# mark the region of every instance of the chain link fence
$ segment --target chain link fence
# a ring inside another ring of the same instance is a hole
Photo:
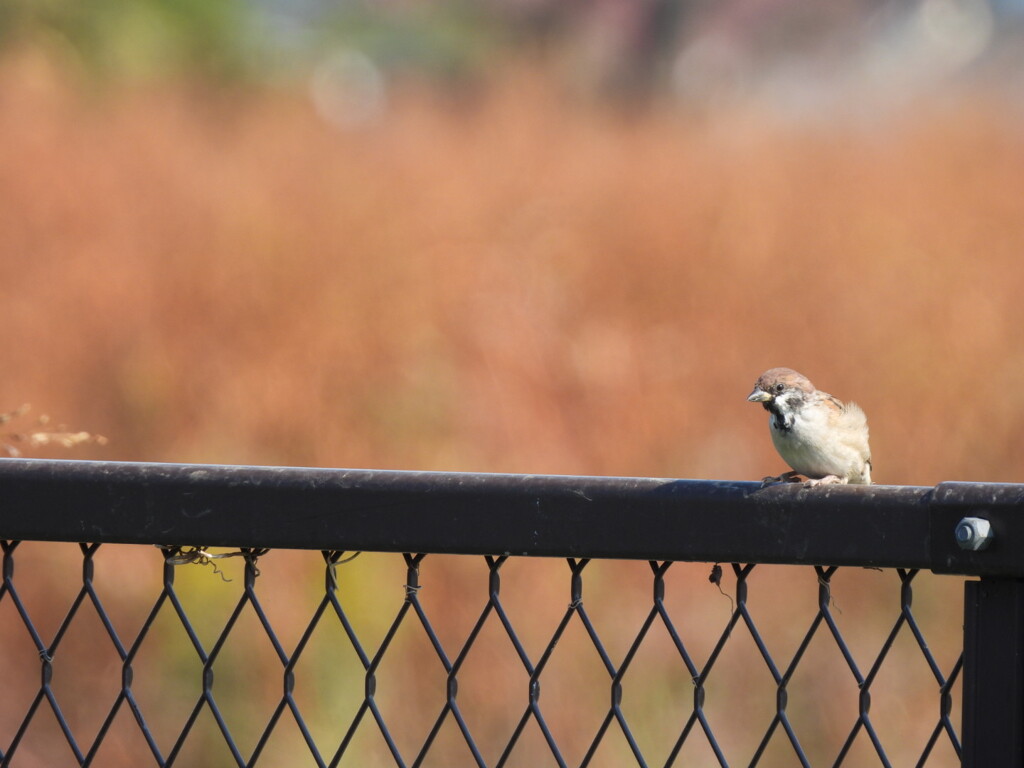
[[[909,540],[905,567],[859,554],[849,536],[841,565],[800,565],[815,552],[783,556],[770,543],[757,564],[616,557],[615,549],[656,545],[615,540],[597,518],[577,530],[583,548],[605,556],[530,557],[531,551],[471,554],[490,547],[483,531],[503,527],[503,504],[517,495],[503,485],[497,501],[469,476],[414,476],[421,488],[403,488],[397,516],[393,473],[376,489],[365,475],[331,490],[331,514],[342,525],[324,543],[392,534],[392,547],[312,550],[274,544],[303,533],[320,504],[307,482],[282,489],[279,472],[260,470],[240,484],[238,468],[115,467],[121,480],[111,480],[109,466],[23,461],[16,474],[0,474],[7,512],[0,512],[0,537],[49,525],[49,534],[4,538],[0,612],[0,679],[6,681],[0,709],[0,765],[362,766],[959,765],[1014,765],[1013,738],[988,746],[999,759],[977,758],[972,737],[1003,715],[1014,717],[1019,670],[1007,655],[1019,638],[1017,579],[987,578],[965,582],[921,567]],[[560,498],[594,502],[617,481],[549,478],[524,493],[523,519],[503,532],[514,543],[523,523],[545,547],[567,536]],[[754,499],[770,499],[771,527],[803,547],[779,506],[784,492],[794,506],[859,504],[885,496],[885,489],[843,489],[835,499],[787,488],[762,497],[753,484],[707,485],[711,497],[733,492],[757,526]],[[661,505],[665,481],[631,481],[608,511],[641,524],[646,497]],[[238,493],[271,496],[286,518],[281,528],[269,526],[259,508],[225,502]],[[452,516],[449,525],[402,530],[405,505]],[[495,517],[477,529],[449,488],[454,481]],[[148,539],[213,540],[218,546],[122,543],[134,526]],[[236,541],[266,545],[227,548],[219,533],[195,523],[220,516]],[[110,530],[86,543],[64,543],[100,523]],[[687,517],[693,499],[668,499],[677,517]],[[991,699],[989,685],[1010,691],[982,712],[976,702]],[[39,505],[61,500],[58,526]],[[1010,601],[985,609],[988,587]],[[153,473],[177,478],[154,493]],[[733,522],[701,515],[705,530]],[[1016,536],[989,510],[1003,539]],[[997,682],[985,683],[985,663],[995,665]],[[321,484],[341,475],[311,470]],[[16,514],[31,505],[38,513],[27,521]],[[660,547],[711,546],[668,541]],[[402,547],[422,535],[424,547]]]

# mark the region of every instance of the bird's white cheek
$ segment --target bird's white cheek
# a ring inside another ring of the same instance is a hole
[[[776,405],[779,410],[787,414],[795,409],[794,400],[799,400],[801,397],[800,393],[792,391],[786,391],[775,398]]]

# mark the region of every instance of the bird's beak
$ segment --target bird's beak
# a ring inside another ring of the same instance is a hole
[[[748,397],[747,400],[751,402],[766,402],[772,399],[772,396],[767,392],[759,388],[755,388]]]

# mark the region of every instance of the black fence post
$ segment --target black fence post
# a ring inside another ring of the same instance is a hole
[[[983,578],[965,583],[963,732],[963,768],[1024,768],[1024,579]]]

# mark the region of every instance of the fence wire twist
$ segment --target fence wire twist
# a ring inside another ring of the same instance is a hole
[[[339,563],[346,559],[344,552],[322,551],[325,567],[324,593],[293,650],[284,648],[257,594],[258,560],[267,550],[246,548],[236,553],[245,560],[242,594],[212,646],[206,649],[175,589],[175,574],[182,563],[210,561],[203,548],[164,547],[162,588],[134,639],[123,642],[93,583],[98,544],[82,544],[82,585],[51,639],[44,639],[19,594],[15,572],[16,541],[4,541],[0,604],[12,603],[38,654],[41,676],[39,687],[13,735],[0,733],[0,766],[17,765],[17,753],[31,724],[42,709],[50,709],[76,762],[82,766],[93,765],[117,715],[127,706],[156,766],[174,766],[203,709],[211,714],[236,766],[256,766],[283,717],[291,717],[317,767],[338,766],[349,752],[362,723],[371,719],[396,766],[423,766],[444,724],[453,719],[475,766],[489,765],[459,705],[459,677],[485,626],[496,619],[512,647],[528,682],[521,713],[494,766],[509,766],[527,726],[534,722],[557,766],[570,764],[552,731],[540,691],[553,653],[572,623],[578,621],[597,654],[607,678],[609,705],[579,765],[592,765],[610,730],[618,728],[638,766],[650,766],[621,703],[636,655],[658,623],[667,631],[678,660],[664,659],[666,667],[683,664],[692,683],[692,710],[680,725],[664,766],[679,765],[680,752],[689,741],[703,739],[721,767],[729,764],[706,705],[709,678],[718,671],[723,650],[739,632],[748,632],[775,684],[775,712],[767,724],[749,726],[765,730],[749,766],[759,765],[780,728],[796,764],[811,765],[788,711],[788,687],[814,637],[824,634],[836,646],[857,688],[857,714],[833,764],[848,764],[851,747],[863,730],[881,766],[892,765],[870,715],[872,693],[881,669],[901,632],[909,632],[934,677],[935,724],[916,764],[925,766],[940,740],[946,738],[959,759],[962,748],[952,719],[952,688],[962,672],[962,654],[945,673],[931,652],[911,607],[916,570],[896,569],[900,584],[900,609],[876,656],[865,668],[858,665],[834,618],[831,582],[837,568],[814,567],[818,609],[791,659],[773,657],[748,607],[749,577],[755,565],[731,564],[736,589],[729,619],[703,665],[685,644],[665,603],[666,574],[674,563],[650,561],[653,588],[650,608],[620,661],[613,659],[586,609],[583,588],[588,559],[569,559],[570,602],[538,657],[530,657],[502,603],[501,571],[509,556],[484,557],[487,571],[487,598],[465,641],[448,653],[420,599],[420,569],[427,555],[405,553],[405,597],[378,647],[370,649],[361,641],[339,595]],[[250,754],[244,755],[217,702],[213,669],[246,608],[254,612],[280,664],[282,687],[279,700]],[[201,690],[171,748],[164,754],[151,728],[152,710],[144,711],[133,691],[136,658],[162,609],[169,603],[201,666]],[[446,674],[445,698],[427,735],[415,753],[402,754],[392,730],[402,724],[387,720],[377,702],[378,671],[400,628],[417,623]],[[91,744],[80,741],[64,713],[53,685],[55,660],[63,659],[62,640],[89,605],[96,614],[121,662],[121,686]],[[335,745],[316,742],[295,696],[297,665],[319,625],[337,620],[363,671],[363,696],[351,722],[338,724]],[[711,579],[720,583],[721,573],[717,565]],[[514,690],[499,693],[515,697]]]

